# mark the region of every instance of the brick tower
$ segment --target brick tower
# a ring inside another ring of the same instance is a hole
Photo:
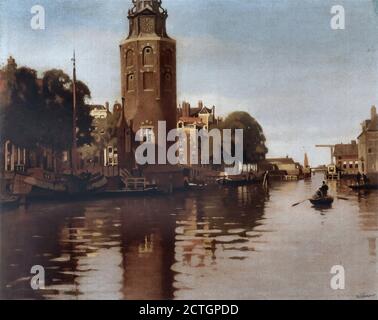
[[[134,133],[141,129],[146,132],[147,139],[153,139],[152,132],[157,136],[158,121],[166,121],[168,130],[176,128],[177,119],[176,114],[176,101],[177,97],[176,88],[176,42],[167,35],[166,28],[167,11],[161,7],[161,0],[132,0],[133,6],[128,15],[129,23],[129,36],[120,44],[121,62],[121,75],[122,95],[125,100],[125,117],[127,122],[131,124]]]

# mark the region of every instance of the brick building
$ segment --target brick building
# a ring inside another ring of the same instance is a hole
[[[161,0],[133,0],[133,6],[128,15],[129,23],[129,36],[120,44],[121,64],[121,80],[122,96],[125,100],[125,119],[135,134],[140,129],[153,132],[157,136],[158,121],[166,121],[168,130],[176,128],[177,117],[176,112],[177,107],[176,80],[176,42],[168,36],[166,29],[167,11],[161,7]]]
[[[336,144],[334,148],[334,152],[333,154],[336,161],[336,164],[338,171],[342,172],[343,175],[355,175],[359,172],[358,151],[358,147],[357,143],[354,139],[350,144]]]
[[[362,132],[358,138],[358,154],[360,171],[368,176],[371,181],[377,184],[378,182],[378,120],[377,111],[375,105],[371,109],[371,114],[370,119],[366,120],[362,123]]]

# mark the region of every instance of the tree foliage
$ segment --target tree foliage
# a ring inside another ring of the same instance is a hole
[[[42,82],[42,94],[45,111],[42,116],[42,123],[43,127],[41,131],[42,137],[42,144],[58,151],[66,150],[72,147],[73,117],[73,98],[72,81],[68,75],[61,70],[53,69],[45,73]],[[93,131],[92,122],[93,118],[90,115],[90,111],[86,104],[86,100],[90,98],[90,92],[87,86],[82,81],[77,81],[76,86],[77,110],[76,114],[77,136],[78,147],[92,142],[91,132]]]
[[[261,126],[249,113],[245,112],[238,111],[230,114],[220,125],[221,129],[233,129],[233,133],[235,129],[243,129],[243,159],[244,163],[258,163],[265,159],[268,150],[265,144],[266,142],[266,138],[264,134]],[[234,145],[235,141],[233,136],[232,142]],[[234,152],[234,147],[232,149]]]
[[[38,122],[32,120],[43,111],[43,106],[37,83],[36,71],[24,67],[14,70],[7,68],[5,71],[5,90],[2,90],[0,99],[1,103],[0,108],[0,135],[2,145],[5,141],[10,140],[15,144],[21,147],[27,147],[32,148],[36,146],[39,141],[38,128]]]
[[[17,146],[32,149],[40,147],[50,148],[55,152],[67,150],[72,147],[73,118],[73,98],[72,81],[69,76],[62,71],[54,69],[45,72],[42,79],[38,80],[36,71],[26,67],[14,68],[8,65],[2,71],[3,88],[0,92],[0,134],[1,144],[8,140]],[[86,100],[90,98],[90,90],[83,82],[77,81],[76,86],[77,108],[77,139],[78,145],[90,144],[92,140],[92,119],[89,109],[86,105]]]

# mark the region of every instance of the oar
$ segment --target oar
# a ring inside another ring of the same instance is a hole
[[[309,200],[310,199],[306,199],[302,201],[294,204],[291,206],[293,207],[297,206]]]

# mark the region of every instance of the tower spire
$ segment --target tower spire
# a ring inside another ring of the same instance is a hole
[[[132,10],[138,12],[142,11],[147,8],[151,9],[155,12],[157,13],[160,12],[161,2],[163,1],[159,0],[132,0],[134,7]]]
[[[166,22],[168,15],[167,10],[163,9],[161,5],[163,0],[132,0],[133,7],[129,10],[128,14],[129,24],[129,34],[128,39],[138,37],[142,34],[148,34],[158,36],[164,38],[169,38],[166,31]]]

